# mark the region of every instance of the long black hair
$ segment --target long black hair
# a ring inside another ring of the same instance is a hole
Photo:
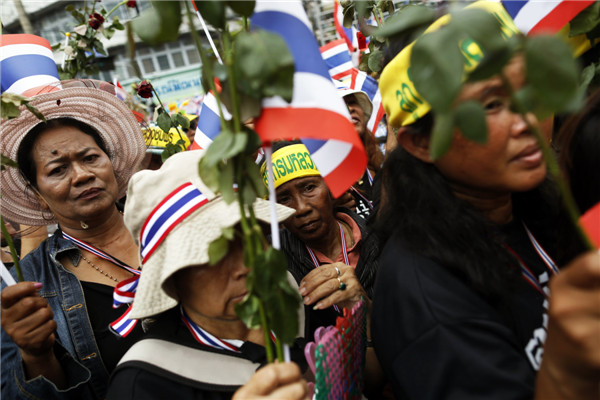
[[[434,165],[421,161],[399,146],[388,157],[381,172],[383,184],[381,206],[374,226],[380,238],[396,238],[407,248],[444,266],[467,282],[475,291],[493,303],[502,302],[520,273],[517,262],[503,245],[504,239],[500,227],[490,221],[470,203],[455,196],[447,181]],[[524,221],[544,247],[553,247],[555,240],[547,224],[557,212],[557,195],[551,182],[547,181],[532,191],[513,195],[513,214]],[[406,134],[429,135],[434,118],[429,115],[411,126]]]

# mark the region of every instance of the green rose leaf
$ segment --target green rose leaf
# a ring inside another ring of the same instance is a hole
[[[463,68],[463,57],[458,47],[458,42],[455,31],[445,27],[437,31],[422,36],[414,45],[411,56],[411,65],[419,65],[419,68],[411,68],[410,73],[417,91],[429,102],[435,111],[447,111],[461,89]]]
[[[166,133],[168,133],[171,127],[171,119],[167,113],[163,111],[158,115],[157,120],[157,124],[161,130],[162,130]]]
[[[427,7],[412,5],[410,5],[405,7],[390,17],[385,21],[384,25],[375,31],[374,35],[378,37],[389,37],[416,29],[420,27],[427,26],[435,20],[435,11]]]
[[[260,328],[260,300],[255,296],[249,295],[241,302],[235,305],[235,309],[237,314],[244,323],[247,326],[251,329],[255,329]]]
[[[130,21],[132,28],[141,40],[149,44],[154,45],[177,40],[178,36],[179,27],[181,23],[181,11],[180,7],[181,3],[178,1],[165,1],[155,0],[150,2],[152,3],[152,8],[143,11],[141,15],[135,18]],[[205,3],[204,1],[199,3]]]
[[[106,28],[102,30],[102,34],[108,39],[110,40],[114,34],[115,32],[115,28],[114,30],[111,26],[110,28]]]
[[[483,52],[495,50],[503,46],[506,42],[499,22],[494,15],[483,9],[472,8],[470,9],[463,9],[458,12],[452,14],[451,20],[450,24],[454,25],[458,29],[464,32],[481,47]]]
[[[364,71],[368,71],[370,70],[369,66],[369,62],[370,54],[372,53],[362,53],[360,57],[359,68],[359,70]]]
[[[435,113],[435,121],[431,137],[430,148],[430,155],[435,160],[441,157],[447,152],[451,145],[453,137],[454,116],[452,112],[448,111],[442,113]]]
[[[219,190],[220,182],[220,170],[213,165],[208,165],[206,161],[206,157],[201,159],[201,160],[198,166],[198,172],[202,180],[213,192],[217,192]]]
[[[8,157],[7,157],[2,154],[0,154],[0,170],[4,170],[7,167],[13,167],[17,168],[18,166],[18,164],[14,161]]]
[[[459,104],[454,113],[454,122],[464,136],[469,139],[478,143],[483,144],[487,142],[487,128],[485,112],[481,103],[473,100],[469,100]]]
[[[587,7],[571,20],[570,25],[570,29],[569,36],[572,37],[581,34],[587,33],[591,31],[595,28],[600,24],[600,2],[595,2]]]
[[[549,113],[561,111],[568,105],[572,103],[580,93],[578,90],[579,86],[579,74],[577,62],[573,57],[571,48],[561,39],[551,36],[540,35],[528,38],[525,44],[526,74],[528,83],[534,88],[536,100],[544,111]]]
[[[189,129],[190,123],[189,119],[183,115],[179,113],[174,113],[173,118],[175,122],[175,124],[181,126],[182,129]]]
[[[355,6],[356,12],[359,18],[365,18],[370,16],[372,12],[373,8],[373,6],[370,2],[364,1],[356,1]]]
[[[229,247],[229,242],[224,236],[220,236],[220,237],[211,242],[208,247],[209,265],[213,266],[223,259],[223,257],[227,254]]]
[[[514,47],[508,43],[507,44],[492,51],[487,52],[477,67],[468,74],[468,81],[478,81],[487,79],[501,72],[503,68],[514,55]]]
[[[123,30],[125,29],[118,18],[118,17],[115,16],[113,19],[112,23],[112,27],[115,29],[119,30]]]
[[[294,63],[293,58],[284,40],[278,35],[262,30],[252,32],[240,32],[236,39],[234,47],[237,59],[245,61],[235,63],[234,67],[240,88],[245,95],[258,98],[280,95],[287,101],[291,101],[293,86]]]
[[[224,200],[227,204],[231,204],[235,199],[235,194],[233,186],[234,182],[234,160],[229,160],[223,163],[220,169],[219,189],[220,189],[222,196]]]
[[[245,171],[257,197],[264,197],[267,193],[267,189],[264,184],[262,176],[260,173],[260,168],[251,158],[247,157],[245,160]]]
[[[25,107],[39,119],[44,122],[46,122],[46,118],[45,117],[36,107],[32,105],[28,102],[25,102]]]
[[[227,3],[217,0],[193,0],[197,8],[204,20],[205,20],[214,27],[222,30],[225,26],[225,4]]]
[[[350,3],[350,5],[346,7],[344,7],[343,12],[343,26],[346,28],[350,28],[352,25],[354,21],[354,16],[355,8],[353,3]]]
[[[242,16],[246,17],[250,17],[253,13],[255,6],[255,1],[253,0],[233,1],[229,0],[231,1],[227,1],[227,5],[236,13]]]
[[[383,58],[384,56],[382,51],[378,50],[372,52],[369,57],[368,60],[368,66],[370,70],[375,72],[379,72],[382,70]]]

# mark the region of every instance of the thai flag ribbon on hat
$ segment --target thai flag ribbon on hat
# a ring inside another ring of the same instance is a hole
[[[320,47],[321,54],[329,70],[329,73],[334,80],[343,80],[347,78],[351,78],[353,68],[352,57],[344,40],[342,39],[338,39]]]
[[[286,42],[293,56],[295,64],[294,85],[292,102],[288,103],[280,97],[272,97],[263,100],[263,108],[261,116],[256,120],[255,129],[264,143],[282,139],[301,138],[310,152],[313,159],[334,197],[338,197],[360,178],[366,169],[367,161],[365,150],[353,125],[345,103],[339,96],[322,57],[307,16],[300,1],[286,2],[273,2],[258,0],[255,7],[255,12],[251,19],[251,28],[261,28],[280,35]]]
[[[370,76],[365,72],[353,68],[350,88],[360,90],[367,94],[373,105],[373,111],[367,124],[367,128],[374,133],[376,130],[385,112],[382,102],[381,93],[380,93],[377,80]]]
[[[208,202],[207,197],[201,193],[199,189],[190,182],[188,182],[176,188],[163,199],[153,210],[149,215],[143,225],[140,233],[140,237],[142,264],[144,264],[166,237],[179,223],[196,210]]]
[[[199,112],[198,122],[194,138],[194,142],[190,145],[190,150],[206,149],[220,132],[221,130],[221,122],[216,98],[212,92],[208,92],[205,96]],[[224,118],[229,121],[232,117],[223,104],[221,106]]]
[[[585,8],[594,3],[594,0],[502,0],[502,4],[512,18],[518,29],[525,34],[532,35],[541,33],[550,34],[554,34],[558,32],[578,14]]]
[[[0,84],[2,92],[13,93],[28,96],[28,90],[39,86],[52,84],[60,81],[57,66],[55,62],[50,44],[46,39],[35,35],[27,34],[5,34],[0,36]]]

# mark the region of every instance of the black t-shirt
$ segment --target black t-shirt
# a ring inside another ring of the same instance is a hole
[[[445,399],[467,400],[472,399],[531,399],[533,395],[536,363],[541,355],[541,343],[545,337],[545,297],[526,282],[518,277],[512,294],[500,310],[490,304],[461,279],[440,265],[404,248],[399,240],[393,237],[388,242],[381,255],[372,308],[372,337],[377,355],[398,399],[440,400]],[[523,260],[537,278],[547,273],[547,269],[535,252],[520,223],[515,223],[502,227],[508,237],[507,243]]]
[[[120,318],[126,310],[126,304],[116,309],[113,308],[113,294],[114,288],[110,286],[97,283],[81,281],[85,298],[87,310],[101,358],[109,374],[112,372],[121,358],[130,347],[142,337],[143,331],[139,322],[136,326],[126,337],[120,337],[110,331],[109,324]]]

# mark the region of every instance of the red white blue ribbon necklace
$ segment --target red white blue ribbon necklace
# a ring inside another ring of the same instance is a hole
[[[350,189],[356,193],[359,197],[363,199],[363,200],[370,209],[373,210],[374,208],[372,202],[368,199],[357,189],[353,186],[351,186]]]
[[[343,258],[346,265],[350,265],[348,256],[346,243],[345,236],[342,226],[339,222],[336,221],[338,225],[339,229],[342,249]],[[305,244],[305,246],[311,258],[315,268],[319,268],[320,264],[317,258],[312,249]],[[341,312],[338,306],[334,304],[333,306],[336,311],[341,314]]]
[[[245,341],[230,339],[221,339],[209,333],[192,321],[181,305],[180,309],[182,320],[194,338],[200,343],[206,346],[218,349],[231,351],[239,353],[242,351],[240,349],[244,342]],[[275,336],[273,332],[270,332],[270,337],[273,342],[275,342]]]
[[[64,232],[62,232],[64,238],[69,240],[83,250],[90,252],[98,257],[108,261],[133,274],[134,276],[118,283],[113,292],[113,308],[118,308],[122,305],[131,305],[137,288],[140,271],[131,267],[105,252],[87,243],[73,237]],[[137,320],[128,318],[131,311],[131,306],[129,306],[123,315],[118,319],[110,324],[109,327],[113,332],[122,337],[126,337],[135,327]]]
[[[544,263],[547,269],[554,275],[558,274],[559,270],[552,258],[547,254],[524,223],[523,226],[534,248]],[[514,250],[513,250],[506,244],[507,249],[516,257],[520,265],[523,278],[533,287],[543,295],[547,296],[546,292],[534,274],[527,266]]]

